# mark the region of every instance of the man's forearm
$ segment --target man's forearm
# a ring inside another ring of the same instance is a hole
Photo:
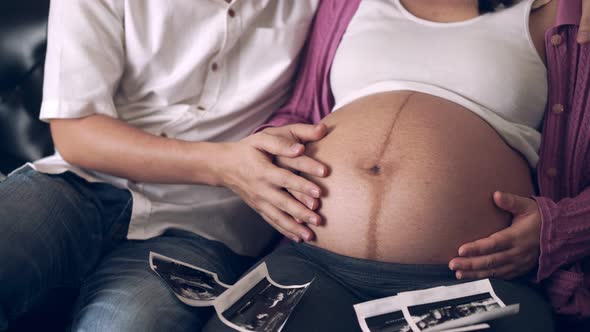
[[[115,119],[100,115],[93,115],[88,117],[79,119],[57,119],[51,121],[52,136],[58,151],[66,161],[83,168],[105,173],[139,182],[162,183],[196,183],[214,185],[219,185],[220,180],[217,176],[216,165],[212,157],[224,150],[222,143],[190,142],[155,136]]]
[[[273,157],[294,158],[303,155],[304,147],[299,141],[316,141],[325,136],[327,129],[323,126],[294,125],[266,131],[249,136],[238,142],[218,143],[181,141],[152,135],[113,118],[101,115],[93,115],[85,118],[51,121],[52,134],[57,149],[65,160],[75,165],[139,182],[216,185],[227,187],[238,195],[280,232],[296,241],[301,239],[312,240],[313,234],[307,227],[294,220],[319,224],[321,217],[286,193],[284,189],[308,195],[316,199],[321,195],[321,188],[308,180],[273,164]],[[318,176],[325,176],[324,166],[319,162],[307,159],[292,168],[297,171]]]

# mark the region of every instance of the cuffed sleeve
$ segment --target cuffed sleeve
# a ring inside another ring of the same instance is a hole
[[[565,198],[557,203],[550,199],[545,197],[535,197],[541,213],[542,219],[541,236],[540,240],[541,248],[537,278],[540,281],[547,278],[554,272],[564,266],[578,261],[585,257],[590,256],[590,188],[587,189],[574,198]]]
[[[113,97],[124,70],[125,61],[123,17],[124,13],[124,1],[114,0],[61,0],[51,2],[48,27],[48,39],[43,94],[43,101],[40,118],[45,121],[55,118],[79,118],[94,114],[101,114],[117,118],[117,112],[114,106]]]

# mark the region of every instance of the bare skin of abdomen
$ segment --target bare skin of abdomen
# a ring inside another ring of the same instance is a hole
[[[325,190],[319,213],[324,217],[324,225],[317,227],[311,226],[317,238],[311,243],[327,250],[351,257],[390,262],[421,264],[445,264],[455,256],[460,245],[489,235],[509,225],[511,216],[495,207],[492,198],[493,191],[499,190],[525,196],[533,195],[530,167],[523,157],[508,146],[490,125],[474,113],[452,102],[436,97],[415,92],[399,91],[376,94],[362,98],[334,112],[322,121],[329,127],[329,134],[321,141],[308,145],[306,153],[330,166],[330,175],[325,178],[311,178]]]

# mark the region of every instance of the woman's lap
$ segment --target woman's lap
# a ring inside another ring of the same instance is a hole
[[[310,286],[290,317],[283,330],[287,332],[296,331],[316,331],[320,332],[331,331],[349,331],[351,326],[355,326],[356,322],[353,304],[360,302],[358,297],[350,292],[344,285],[330,277],[321,267],[295,251],[289,246],[285,246],[276,250],[265,258],[269,273],[274,281],[284,285],[303,284],[313,280]],[[218,318],[214,316],[205,327],[203,331],[234,331],[222,323]],[[328,327],[322,322],[330,322]]]
[[[356,259],[335,254],[307,245],[296,245],[292,244],[279,248],[264,259],[272,279],[284,285],[305,283],[314,280],[284,327],[284,331],[360,331],[353,307],[354,304],[378,298],[394,295],[402,291],[446,285],[459,284],[453,273],[444,266],[438,265],[408,265],[383,263]],[[497,295],[507,304],[520,303],[520,313],[514,316],[502,318],[492,322],[492,328],[486,331],[553,331],[553,324],[551,310],[548,304],[538,292],[524,281],[512,281],[492,280],[492,284]],[[231,331],[216,317],[205,326],[205,331]]]

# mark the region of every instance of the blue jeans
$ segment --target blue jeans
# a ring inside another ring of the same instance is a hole
[[[0,183],[0,331],[6,330],[11,320],[21,316],[43,301],[50,291],[67,286],[80,288],[80,296],[71,317],[71,330],[79,331],[198,331],[213,313],[211,309],[193,308],[181,303],[158,276],[149,269],[148,251],[154,251],[216,272],[225,283],[232,284],[253,263],[252,258],[237,255],[223,244],[181,231],[170,231],[158,237],[143,241],[125,241],[133,201],[129,192],[107,184],[89,183],[73,174],[46,175],[25,167]]]

